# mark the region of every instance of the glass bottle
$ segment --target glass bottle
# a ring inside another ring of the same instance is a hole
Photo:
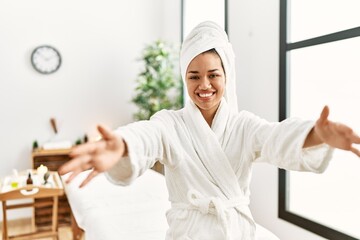
[[[26,184],[28,185],[32,185],[33,183],[33,181],[31,177],[31,173],[28,173],[28,179],[27,177]]]

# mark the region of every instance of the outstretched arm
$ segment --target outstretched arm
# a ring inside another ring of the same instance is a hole
[[[360,143],[360,137],[349,127],[343,124],[335,122],[328,120],[329,110],[328,106],[325,106],[323,109],[321,114],[314,127],[310,132],[307,137],[303,146],[304,148],[314,146],[323,143],[325,143],[332,147],[353,152],[355,154],[360,157],[360,151],[352,145]]]
[[[59,174],[62,175],[67,173],[72,172],[72,173],[66,182],[69,182],[76,176],[83,171],[90,169],[92,169],[92,171],[79,187],[85,186],[90,180],[100,173],[108,170],[114,166],[122,157],[127,155],[127,147],[125,141],[117,136],[109,130],[101,126],[98,126],[98,130],[103,138],[99,141],[86,143],[76,147],[72,150],[70,154],[71,160],[60,167]]]

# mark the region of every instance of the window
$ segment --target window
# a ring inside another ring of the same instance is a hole
[[[182,0],[181,4],[182,14],[182,31],[181,40],[183,41],[185,38],[196,25],[204,21],[211,21],[216,22],[219,26],[223,26],[224,29],[227,33],[227,0]],[[184,94],[184,102],[186,102],[188,95],[185,89]]]
[[[198,24],[203,21],[207,21],[208,20],[213,21],[220,25],[224,27],[225,31],[227,30],[227,0],[182,0],[182,39],[184,39],[191,30]]]
[[[360,6],[360,1],[356,0],[280,0],[280,117],[280,121],[293,115],[307,119],[316,119],[325,104],[330,107],[330,120],[342,121],[360,132],[360,112],[356,106],[360,101],[360,72],[359,68],[360,56],[360,17],[358,13]],[[325,173],[321,174],[279,171],[279,217],[329,239],[360,239],[360,177],[358,173],[360,166],[359,158],[349,152],[335,150],[332,161]]]

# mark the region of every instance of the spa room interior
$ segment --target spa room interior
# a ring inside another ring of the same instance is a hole
[[[330,118],[347,124],[360,132],[360,113],[354,103],[359,102],[360,22],[359,14],[360,2],[356,0],[141,0],[126,1],[106,0],[101,1],[39,0],[0,0],[0,106],[1,116],[0,133],[1,164],[0,171],[0,233],[3,239],[116,240],[165,240],[168,223],[165,216],[171,206],[162,164],[158,161],[128,186],[112,184],[102,172],[83,188],[78,187],[91,170],[80,173],[71,183],[67,183],[68,174],[60,175],[57,169],[71,159],[70,150],[78,145],[99,140],[98,124],[114,129],[139,120],[145,120],[164,107],[149,95],[150,86],[164,93],[170,92],[171,104],[167,108],[180,109],[188,100],[181,79],[178,58],[182,42],[193,27],[203,21],[213,21],[220,25],[227,33],[235,55],[237,108],[251,112],[270,122],[278,122],[290,117],[316,120],[325,104],[331,107]],[[360,240],[360,174],[360,161],[354,154],[336,149],[326,171],[322,174],[284,170],[267,163],[253,163],[250,187],[250,209],[259,231],[257,240],[268,240],[275,236],[282,240]],[[157,59],[160,53],[164,64],[170,64],[172,82],[167,85],[155,83],[156,74],[151,71],[146,72],[152,63],[146,60]],[[145,74],[152,82],[145,86],[143,81]],[[163,56],[165,50],[169,55]]]

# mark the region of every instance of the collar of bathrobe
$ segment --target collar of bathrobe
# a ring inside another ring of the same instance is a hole
[[[223,98],[215,116],[213,125],[213,129],[211,129],[205,120],[197,106],[190,99],[184,107],[184,118],[185,124],[193,131],[190,131],[192,142],[193,140],[194,147],[199,156],[199,158],[202,163],[219,188],[228,199],[239,196],[243,196],[241,189],[234,171],[219,141],[218,136],[222,137],[222,132],[224,132],[229,116],[229,111],[226,102]]]

